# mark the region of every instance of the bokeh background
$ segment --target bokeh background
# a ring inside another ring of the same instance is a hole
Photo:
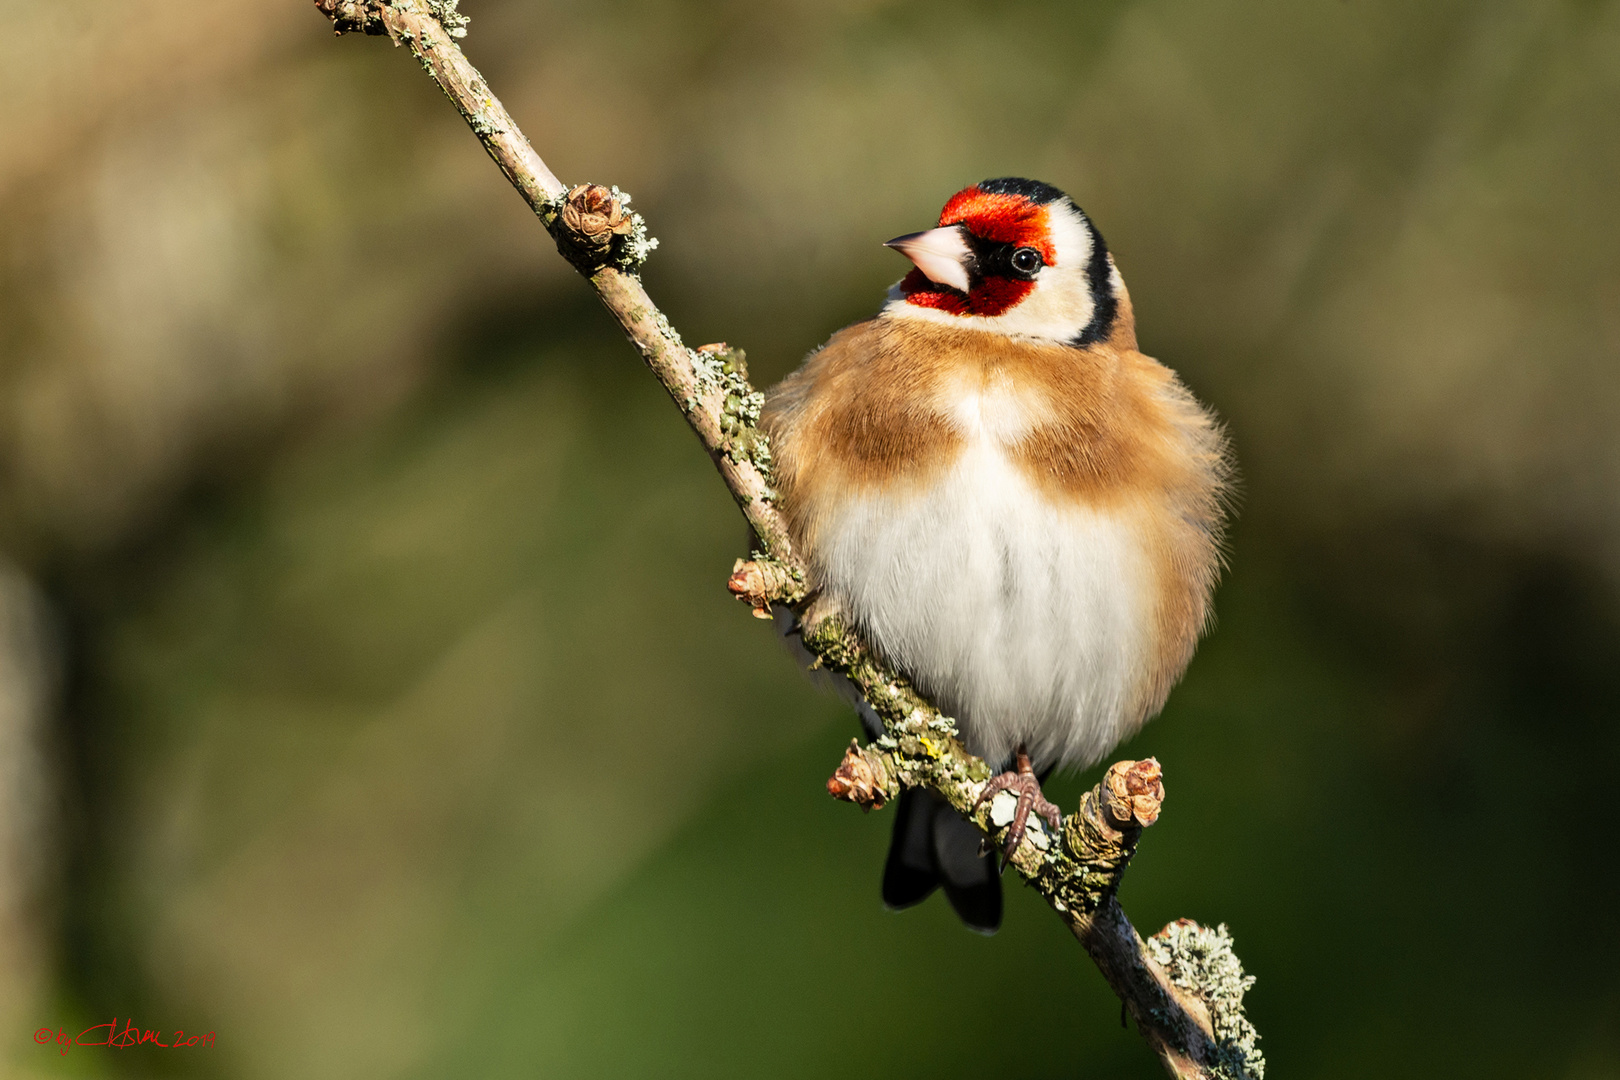
[[[0,157],[0,1067],[18,1077],[339,1077],[1158,1076],[1102,980],[1035,897],[1012,886],[1006,929],[989,940],[961,931],[940,900],[895,916],[876,897],[889,821],[831,802],[822,786],[855,724],[721,588],[744,528],[681,420],[430,81],[385,39],[342,38],[303,0],[6,2]],[[1620,4],[1607,0],[1095,0],[1070,3],[466,0],[469,51],[560,177],[623,185],[663,242],[645,277],[688,340],[737,343],[768,383],[839,326],[869,314],[904,266],[880,241],[928,225],[946,195],[985,176],[1031,175],[1068,189],[1099,223],[1134,294],[1142,339],[1229,421],[1246,481],[1218,623],[1164,714],[1120,754],[1160,757],[1170,797],[1121,894],[1144,932],[1180,915],[1229,924],[1257,985],[1248,999],[1275,1077],[1620,1078],[1620,138]],[[72,1050],[35,1045],[36,1027],[78,1029],[113,1018],[218,1034],[213,1050]],[[1066,805],[1095,777],[1056,782]]]

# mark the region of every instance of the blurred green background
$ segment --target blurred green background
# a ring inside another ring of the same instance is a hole
[[[876,897],[889,820],[829,801],[822,786],[856,724],[721,587],[745,530],[682,421],[434,86],[384,39],[337,39],[305,0],[8,2],[0,162],[0,1067],[19,1077],[425,1078],[429,1077],[1159,1076],[1102,980],[1039,900],[1011,883],[1007,928],[989,940],[963,932],[940,900],[895,916]],[[880,241],[928,225],[949,193],[986,176],[1032,175],[1068,190],[1105,232],[1136,303],[1141,339],[1229,421],[1246,483],[1219,620],[1165,713],[1119,754],[1161,759],[1170,796],[1121,893],[1144,933],[1179,915],[1229,924],[1257,985],[1248,1000],[1275,1077],[1620,1077],[1620,404],[1620,4],[1603,0],[1089,0],[1067,3],[466,0],[469,50],[558,176],[625,186],[662,240],[645,278],[688,341],[742,345],[760,382],[773,382],[837,327],[871,313],[904,265]],[[35,1045],[38,1026],[75,1030],[116,1017],[218,1035],[213,1050],[72,1050]],[[1095,777],[1054,783],[1066,805]]]

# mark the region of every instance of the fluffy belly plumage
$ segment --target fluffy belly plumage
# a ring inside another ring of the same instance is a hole
[[[880,651],[957,721],[969,748],[996,765],[1023,745],[1039,768],[1052,764],[1087,765],[1099,759],[1144,720],[1151,655],[1155,583],[1138,523],[1128,510],[1094,508],[1042,498],[994,440],[979,439],[966,446],[949,469],[927,486],[903,485],[851,497],[825,518],[816,557],[822,586]]]

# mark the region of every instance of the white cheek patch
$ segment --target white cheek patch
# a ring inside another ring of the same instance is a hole
[[[1083,271],[1089,263],[1093,250],[1092,232],[1075,211],[1063,204],[1052,204],[1048,216],[1048,227],[1052,236],[1055,253],[1055,268],[1064,270],[1077,269]]]
[[[1083,266],[1072,267],[1059,265],[1043,270],[1037,279],[1035,289],[1021,302],[998,317],[983,320],[986,329],[994,329],[1003,333],[1055,341],[1068,341],[1077,336],[1090,322],[1095,310],[1088,277]]]

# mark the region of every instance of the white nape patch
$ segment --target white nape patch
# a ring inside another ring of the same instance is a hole
[[[1049,204],[1048,224],[1054,244],[1054,264],[1041,270],[1035,280],[1035,288],[1023,300],[999,316],[960,315],[939,309],[919,306],[906,300],[897,282],[889,291],[883,313],[896,317],[909,318],[955,327],[965,327],[1044,341],[1067,342],[1079,335],[1090,322],[1096,309],[1087,272],[1093,246],[1092,234],[1071,204],[1060,201]],[[1122,284],[1116,268],[1110,278],[1116,296]]]
[[[1056,505],[1033,489],[1004,453],[1007,411],[992,400],[954,410],[969,445],[943,480],[929,489],[854,497],[826,519],[816,551],[821,584],[881,650],[956,719],[969,747],[993,764],[1007,760],[1022,743],[1040,768],[1050,764],[1087,765],[1101,758],[1140,722],[1141,685],[1149,668],[1154,588],[1136,526],[1127,514]]]

